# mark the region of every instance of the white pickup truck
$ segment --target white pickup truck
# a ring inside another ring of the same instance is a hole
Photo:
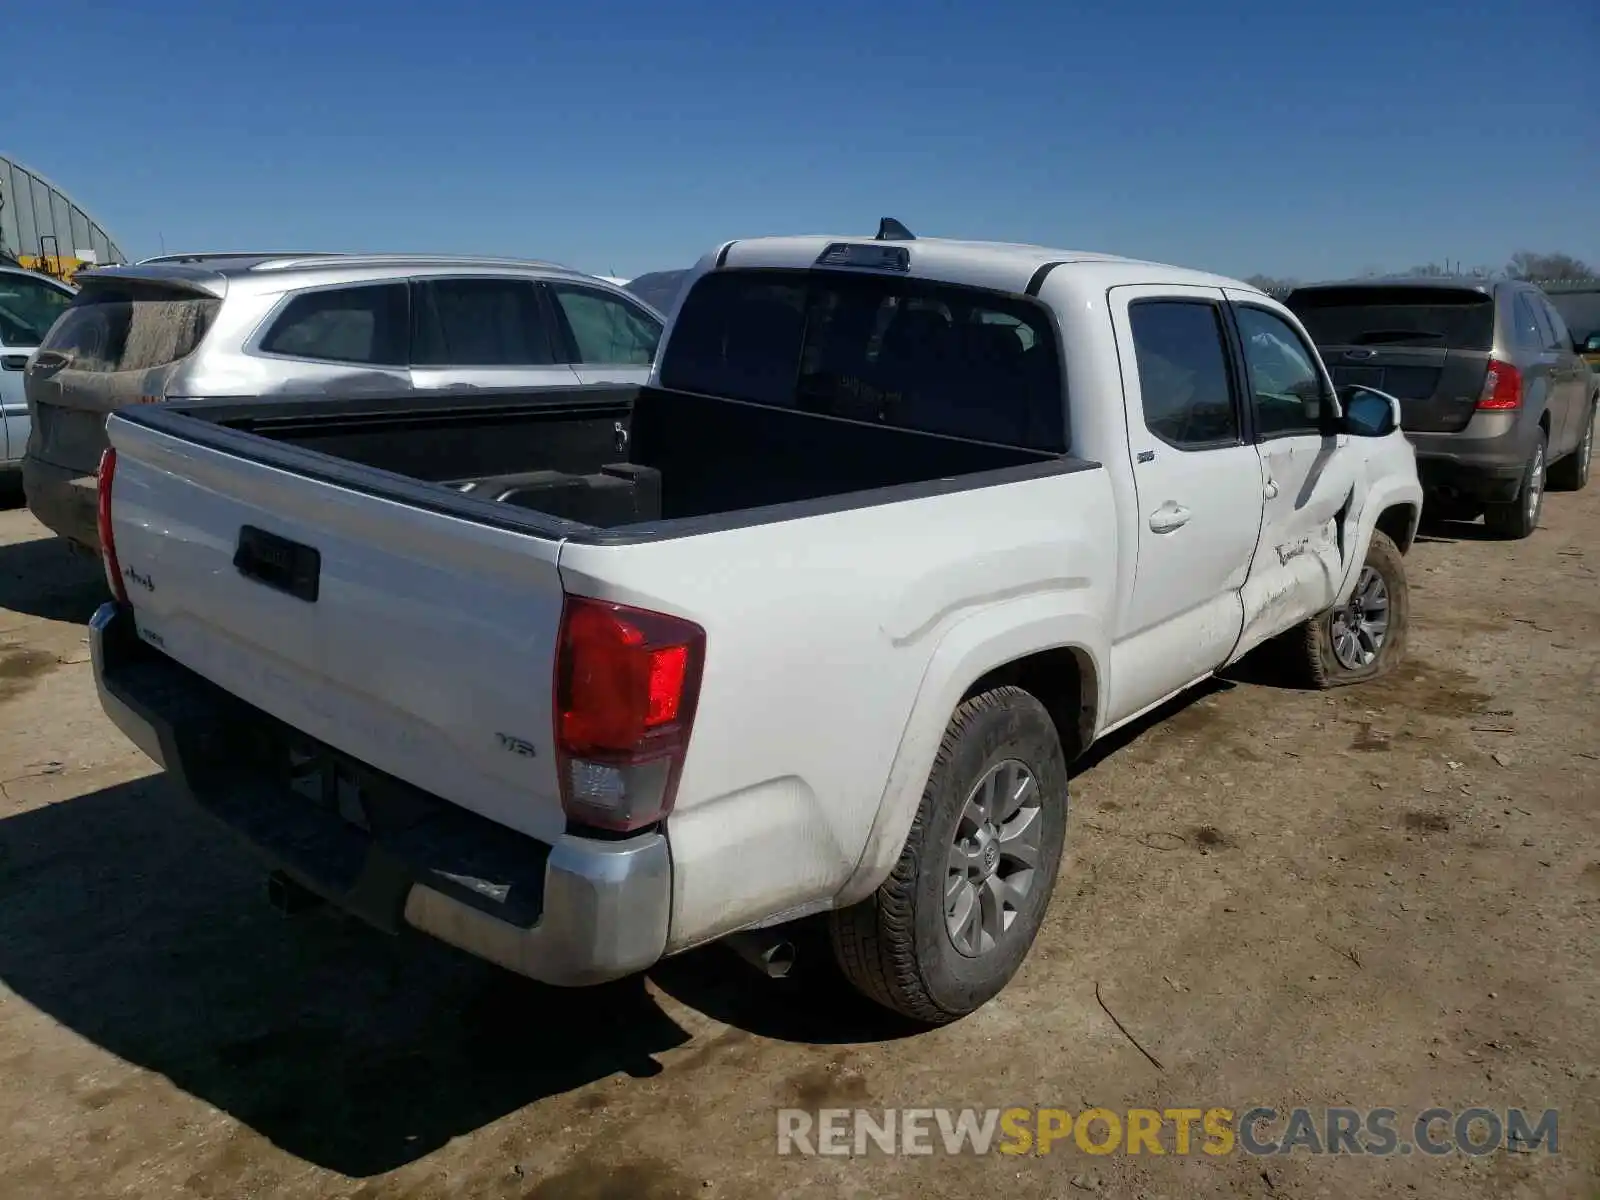
[[[104,708],[185,794],[242,836],[272,866],[280,895],[328,899],[392,932],[409,926],[533,978],[564,986],[603,982],[728,934],[767,958],[787,923],[824,913],[842,972],[868,996],[922,1023],[957,1019],[1000,991],[1022,962],[1047,909],[1068,833],[1068,763],[1094,741],[1270,640],[1313,687],[1372,679],[1403,653],[1409,599],[1403,565],[1422,507],[1414,460],[1390,396],[1332,384],[1303,328],[1281,304],[1237,281],[1145,262],[1024,246],[913,239],[888,222],[879,237],[736,240],[707,255],[688,280],[649,386],[302,404],[191,400],[119,411],[100,476],[101,545],[115,599],[93,618],[93,658]]]

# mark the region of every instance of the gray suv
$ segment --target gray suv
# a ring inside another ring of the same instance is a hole
[[[1566,325],[1540,289],[1525,282],[1443,278],[1408,278],[1311,285],[1294,289],[1284,301],[1311,333],[1337,384],[1363,384],[1390,393],[1401,401],[1404,431],[1414,445],[1430,515],[1471,521],[1481,512],[1490,531],[1507,538],[1526,538],[1538,524],[1546,485],[1567,490],[1581,489],[1588,481],[1600,384],[1588,369]]]
[[[514,260],[386,255],[217,254],[174,256],[80,275],[81,291],[53,326],[26,368],[25,387],[32,426],[22,472],[28,507],[47,527],[81,548],[97,553],[95,482],[108,412],[124,405],[184,397],[264,396],[380,399],[420,391],[515,391],[586,384],[646,382],[662,330],[662,316],[620,287],[558,266]]]

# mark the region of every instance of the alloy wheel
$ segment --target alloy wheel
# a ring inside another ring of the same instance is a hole
[[[1030,897],[1040,872],[1042,814],[1040,787],[1032,771],[1020,760],[1008,759],[993,766],[969,793],[949,849],[944,897],[947,932],[955,949],[966,957],[977,958],[994,949]]]

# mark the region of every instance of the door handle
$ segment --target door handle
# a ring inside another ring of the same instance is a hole
[[[1174,531],[1187,524],[1193,514],[1184,506],[1169,501],[1150,516],[1149,523],[1151,530],[1157,533],[1165,533]]]
[[[27,364],[28,354],[6,354],[0,357],[0,368],[6,371],[19,372],[23,371]]]
[[[1279,493],[1279,488],[1277,482],[1273,479],[1269,477],[1265,482],[1264,487],[1264,494],[1267,499],[1273,499],[1277,497]]]

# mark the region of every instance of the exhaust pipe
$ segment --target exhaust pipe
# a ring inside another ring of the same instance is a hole
[[[294,916],[319,906],[324,903],[322,898],[280,871],[274,871],[269,874],[266,884],[267,899],[270,905],[284,916]]]
[[[737,955],[769,978],[780,979],[787,977],[794,966],[796,955],[795,945],[787,939],[772,936],[760,930],[743,931],[728,935],[722,941]]]

